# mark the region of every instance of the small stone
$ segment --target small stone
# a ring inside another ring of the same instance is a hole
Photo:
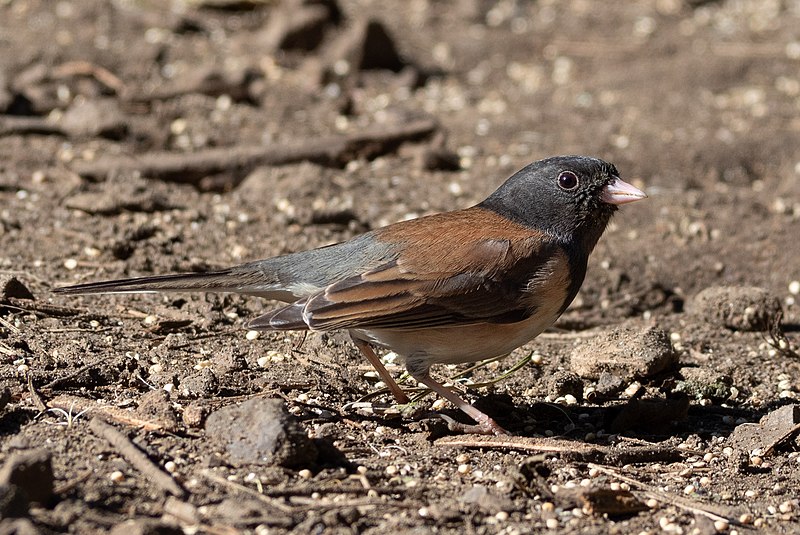
[[[318,453],[315,444],[308,438],[307,434],[297,419],[289,414],[281,400],[254,398],[238,405],[232,405],[212,413],[207,419],[205,428],[209,437],[226,451],[230,462],[237,466],[248,464],[270,465],[275,464],[287,467],[307,466],[315,461]]]
[[[696,295],[690,303],[688,310],[691,314],[710,324],[741,331],[764,331],[769,329],[772,324],[782,311],[780,301],[766,290],[758,287],[736,286],[718,286],[707,288]]]
[[[628,326],[604,332],[589,342],[583,344],[573,351],[570,360],[570,368],[581,377],[597,379],[604,373],[627,378],[646,378],[666,370],[677,362],[677,356],[671,344],[669,336],[665,331],[649,326],[642,328]]]
[[[10,298],[33,300],[34,296],[30,290],[15,276],[2,276],[0,279],[0,301],[6,301]]]

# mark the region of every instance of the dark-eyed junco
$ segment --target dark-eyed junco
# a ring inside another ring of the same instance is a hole
[[[61,293],[77,294],[176,291],[237,292],[290,303],[251,321],[249,327],[258,330],[346,330],[401,403],[409,400],[375,356],[372,346],[387,348],[401,356],[410,375],[456,405],[479,424],[461,427],[470,431],[501,434],[506,432],[489,417],[429,376],[431,364],[465,363],[503,355],[528,342],[552,325],[574,298],[584,280],[588,258],[617,206],[647,197],[643,192],[620,179],[614,166],[600,159],[578,156],[560,156],[537,161],[518,171],[484,201],[473,207],[397,223],[358,236],[344,243],[252,262],[219,271],[146,277],[84,284],[56,289]]]

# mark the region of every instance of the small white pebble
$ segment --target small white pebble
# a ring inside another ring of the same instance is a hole
[[[548,518],[545,522],[547,528],[553,530],[557,529],[559,527],[559,523],[558,519],[554,518]]]
[[[262,368],[264,368],[268,366],[271,361],[271,358],[267,356],[262,356],[257,359],[257,365]]]
[[[169,393],[171,393],[175,387],[173,383],[168,383],[163,386],[163,390]]]
[[[116,483],[120,483],[124,481],[126,479],[125,478],[124,474],[120,471],[114,471],[109,474],[109,478],[112,482]]]
[[[727,521],[723,520],[716,520],[714,523],[714,527],[717,532],[724,532],[728,530],[729,528],[729,524]]]
[[[260,331],[252,330],[247,331],[247,332],[245,336],[247,340],[256,340],[260,335]]]
[[[800,281],[796,280],[794,280],[789,283],[788,288],[789,292],[793,295],[797,295],[800,294]]]
[[[460,464],[457,469],[457,473],[464,475],[468,474],[471,472],[471,468],[469,464]]]
[[[390,476],[394,476],[395,475],[399,472],[399,468],[395,465],[388,465],[385,470],[386,475]]]
[[[658,500],[657,500],[653,498],[649,498],[645,503],[645,504],[648,508],[653,509],[657,508],[659,504]]]
[[[177,467],[176,463],[172,461],[168,461],[164,464],[164,468],[167,472],[172,473],[176,472]]]
[[[298,476],[303,479],[309,479],[313,477],[313,476],[312,472],[308,469],[303,469],[298,472]]]
[[[17,367],[17,371],[22,374],[24,374],[28,373],[29,369],[29,366],[26,364],[21,364]]]
[[[702,476],[699,481],[700,485],[704,487],[708,486],[711,482],[711,480],[709,477],[705,476]]]
[[[555,505],[551,502],[543,502],[541,506],[541,510],[544,512],[550,512],[554,511],[555,507]]]
[[[508,513],[504,511],[499,511],[499,512],[495,514],[495,517],[498,521],[503,522],[507,521],[509,517]]]
[[[751,524],[753,521],[753,515],[749,513],[744,513],[739,516],[739,522],[743,524]]]
[[[68,270],[73,270],[77,268],[78,264],[77,260],[72,258],[69,258],[64,261],[63,266]]]
[[[429,514],[429,509],[426,507],[420,507],[422,508],[418,509],[418,515],[421,517],[428,517],[430,513]]]
[[[457,455],[456,459],[455,459],[457,463],[461,464],[469,462],[470,458],[470,456],[466,453],[462,453],[458,455]]]
[[[697,488],[693,485],[691,484],[686,486],[683,490],[684,494],[690,495],[695,493]]]
[[[566,394],[564,397],[564,400],[567,405],[575,405],[578,403],[577,399],[574,395],[570,394]]]

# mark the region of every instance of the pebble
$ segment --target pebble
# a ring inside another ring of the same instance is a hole
[[[288,412],[282,400],[254,398],[240,404],[224,407],[209,415],[206,421],[205,428],[208,438],[227,453],[227,461],[236,466],[249,464],[268,465],[277,465],[288,467],[307,465],[315,461],[318,453],[315,445],[309,438],[299,421]]]
[[[677,362],[677,355],[673,349],[669,336],[665,331],[650,326],[638,327],[633,325],[606,331],[593,339],[591,343],[582,344],[573,351],[570,358],[570,369],[580,376],[596,379],[605,372],[623,378],[629,379],[649,377],[667,369]]]
[[[758,287],[740,286],[715,286],[704,289],[691,300],[688,309],[690,313],[706,323],[739,331],[759,331],[766,330],[774,319],[781,311],[780,302],[766,290]]]

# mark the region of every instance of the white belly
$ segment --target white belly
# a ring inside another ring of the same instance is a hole
[[[369,342],[389,349],[397,353],[401,358],[426,361],[431,364],[437,363],[442,364],[468,363],[507,354],[533,339],[554,323],[558,316],[557,311],[539,312],[529,319],[510,324],[484,324],[424,329],[411,331],[395,330],[384,330],[354,331],[355,336]]]

